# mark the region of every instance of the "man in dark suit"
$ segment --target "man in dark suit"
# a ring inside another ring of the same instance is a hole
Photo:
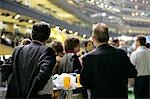
[[[137,73],[136,69],[135,68],[124,51],[120,49],[115,48],[111,46],[109,46],[108,42],[109,38],[108,29],[107,25],[103,23],[97,23],[93,28],[92,38],[93,42],[96,47],[96,49],[89,53],[84,56],[82,61],[83,67],[80,76],[80,80],[83,87],[91,90],[91,98],[102,98],[100,99],[107,98],[128,98],[127,94],[127,90],[128,78],[131,77],[136,77]]]
[[[56,57],[54,52],[51,48],[44,45],[49,37],[50,33],[50,29],[48,25],[43,23],[38,23],[33,26],[32,35],[32,41],[30,44],[23,46],[19,46],[15,48],[12,57],[12,72],[9,79],[10,79],[8,83],[8,87],[7,91],[6,98],[50,98],[51,96],[47,94],[43,95],[38,95],[38,92],[42,90],[47,83],[47,82],[52,74],[52,71],[54,66],[56,62]]]

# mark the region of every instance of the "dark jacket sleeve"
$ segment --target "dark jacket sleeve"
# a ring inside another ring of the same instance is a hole
[[[9,57],[5,62],[5,63],[0,66],[0,68],[2,75],[2,81],[4,81],[8,80],[8,78],[13,71],[12,66],[12,57]]]
[[[39,72],[35,79],[36,81],[34,82],[36,82],[34,86],[38,89],[36,90],[42,90],[46,84],[52,74],[53,67],[55,66],[56,61],[56,57],[54,52],[51,48],[47,48],[44,52],[45,53],[42,53],[41,57],[39,59],[38,64],[40,68]]]
[[[137,75],[137,69],[136,71],[135,67],[131,62],[129,58],[125,52],[123,52],[124,59],[123,57],[124,61],[124,63],[127,67],[127,74],[128,78],[135,78]]]
[[[85,59],[87,58],[83,57],[82,60],[82,67],[80,75],[80,82],[83,87],[88,89],[92,88],[90,86],[90,81],[89,83],[90,79],[89,81],[90,77],[90,67],[87,67],[90,65],[87,65],[87,61],[89,61]]]

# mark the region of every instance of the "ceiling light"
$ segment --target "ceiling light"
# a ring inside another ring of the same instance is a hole
[[[145,4],[145,1],[143,0],[142,3]]]
[[[73,33],[73,31],[71,30],[69,30],[69,33]]]
[[[146,13],[143,12],[141,12],[141,16],[142,16]]]
[[[100,2],[97,1],[96,4],[98,5]]]
[[[112,9],[111,5],[110,7],[109,5],[109,9]]]
[[[135,9],[138,9],[138,7],[139,6],[135,5]]]
[[[104,17],[107,15],[105,12],[102,12],[101,16]]]
[[[135,16],[135,13],[131,13],[132,16]]]
[[[68,30],[64,29],[63,28],[62,32],[66,32]]]
[[[28,20],[29,23],[33,23],[33,20]]]
[[[124,16],[123,19],[126,19]]]
[[[130,34],[132,31],[133,30],[129,30]]]
[[[122,4],[122,7],[125,7],[125,4]]]
[[[109,7],[107,6],[109,5],[105,5],[105,8]]]
[[[140,14],[137,12],[135,12],[135,16],[138,16]]]
[[[59,26],[55,26],[55,29],[59,30]]]
[[[13,18],[17,20],[18,19],[19,19],[21,15],[19,14],[18,14]]]
[[[146,5],[147,4],[150,2],[146,1]]]
[[[86,38],[86,34],[85,35],[84,33],[83,38]]]
[[[78,32],[75,32],[74,35],[78,35]]]
[[[96,2],[94,1],[96,0],[91,0],[92,3]]]
[[[113,19],[113,16],[110,16],[107,18],[112,19]]]

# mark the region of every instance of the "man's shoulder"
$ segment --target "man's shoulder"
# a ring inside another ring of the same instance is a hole
[[[95,49],[87,53],[85,53],[85,56],[84,54],[83,58],[91,56],[96,54],[97,50],[98,49]]]

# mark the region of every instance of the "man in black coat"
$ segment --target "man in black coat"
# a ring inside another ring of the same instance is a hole
[[[44,45],[49,37],[50,33],[50,29],[48,25],[43,23],[38,23],[33,26],[32,35],[32,42],[28,45],[23,46],[19,46],[15,48],[12,57],[12,72],[9,78],[7,91],[6,98],[46,98],[50,98],[50,95],[44,95],[39,96],[38,93],[38,92],[42,90],[47,83],[47,82],[52,74],[52,71],[54,66],[56,62],[56,57],[54,52],[51,48]]]
[[[84,56],[82,61],[83,67],[80,76],[80,80],[83,87],[91,90],[91,98],[101,98],[99,99],[108,98],[128,98],[127,90],[128,78],[132,77],[136,77],[137,73],[136,69],[135,68],[124,51],[120,49],[117,49],[111,46],[109,46],[108,42],[109,38],[108,29],[107,25],[103,23],[97,23],[93,28],[92,39],[96,48],[96,49],[89,53]]]

